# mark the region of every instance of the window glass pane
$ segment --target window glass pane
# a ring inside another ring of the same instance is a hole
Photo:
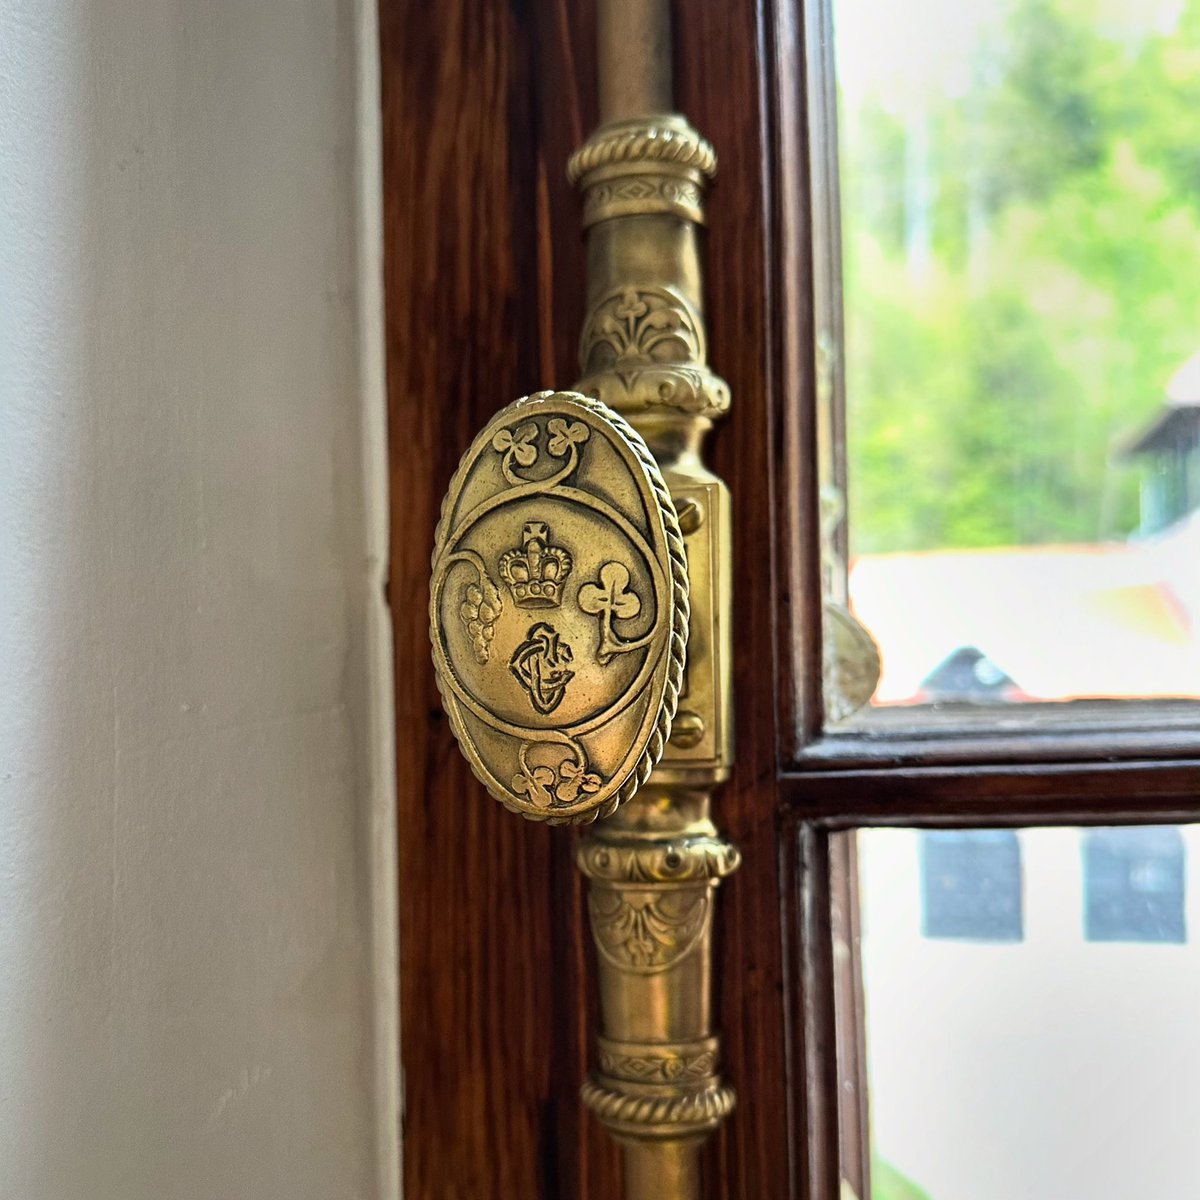
[[[1200,898],[1184,889],[1185,861],[1200,848],[1200,826],[1138,830],[1032,829],[980,838],[977,849],[1013,838],[1019,847],[1023,938],[1004,942],[985,937],[930,938],[924,928],[930,836],[914,830],[870,830],[857,833],[874,1200],[923,1197],[927,1200],[1190,1200],[1196,1193],[1195,1130],[1200,1114],[1200,1031],[1194,1015],[1200,984],[1200,947],[1190,940]],[[1118,941],[1093,939],[1093,898],[1117,901],[1101,920],[1123,920]],[[971,890],[996,877],[995,865],[979,852]],[[1122,908],[1128,895],[1154,901]]]
[[[843,283],[849,603],[880,646],[883,664],[876,705],[1200,695],[1200,141],[1200,0],[832,0],[838,97]]]

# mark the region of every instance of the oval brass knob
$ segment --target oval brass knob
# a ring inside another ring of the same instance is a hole
[[[662,755],[682,684],[688,621],[688,580],[684,547],[674,506],[657,464],[639,434],[622,417],[598,401],[570,392],[539,392],[500,411],[473,441],[451,481],[436,534],[430,598],[431,637],[437,681],[452,729],[475,774],[496,800],[529,818],[558,824],[594,821],[630,798]]]

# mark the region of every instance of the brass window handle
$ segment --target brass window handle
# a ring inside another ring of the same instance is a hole
[[[683,681],[689,618],[687,562],[677,514],[661,472],[641,436],[615,412],[582,394],[545,392],[524,398],[502,410],[473,441],[451,483],[435,540],[430,611],[436,675],[453,731],[475,774],[496,799],[525,817],[557,824],[585,822],[609,815],[644,783],[663,753]]]
[[[503,408],[472,442],[450,485],[435,540],[430,606],[431,638],[438,682],[453,731],[479,780],[503,805],[532,819],[561,824],[595,822],[578,848],[578,866],[590,880],[589,909],[599,966],[602,1028],[598,1068],[583,1087],[583,1099],[625,1147],[627,1200],[698,1200],[700,1144],[734,1108],[734,1094],[719,1078],[719,1046],[711,1018],[712,922],[716,886],[740,863],[737,848],[718,836],[709,813],[712,794],[732,769],[730,497],[727,487],[701,461],[703,437],[730,405],[729,389],[708,366],[699,239],[704,193],[717,165],[713,149],[670,105],[668,0],[598,0],[602,125],[571,158],[567,175],[581,188],[588,245],[587,315],[580,346],[581,378],[572,392],[539,392]]]

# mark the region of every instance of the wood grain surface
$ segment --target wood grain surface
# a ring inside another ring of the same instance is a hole
[[[576,1100],[595,1030],[591,956],[570,833],[524,823],[488,799],[471,777],[446,728],[429,665],[426,609],[429,555],[440,499],[461,451],[498,406],[539,387],[568,385],[574,378],[585,274],[577,200],[562,176],[566,157],[595,124],[594,12],[587,0],[503,4],[488,0],[382,0],[381,19],[392,534],[390,598],[395,622],[399,817],[402,1046],[406,1091],[404,1170],[407,1200],[598,1200],[619,1195],[617,1151]],[[744,850],[745,866],[723,890],[719,910],[720,1012],[728,1074],[741,1093],[739,1111],[709,1149],[710,1197],[786,1197],[789,1193],[789,1119],[776,763],[776,638],[787,631],[776,620],[773,476],[781,449],[767,412],[780,342],[772,307],[773,229],[764,173],[768,158],[763,9],[753,0],[688,4],[676,27],[678,104],[715,143],[723,162],[710,207],[708,308],[711,360],[733,386],[734,413],[714,439],[714,463],[731,481],[737,513],[738,768],[717,804],[718,819]]]
[[[478,1200],[615,1195],[617,1151],[582,1113],[577,1094],[589,1051],[590,999],[584,917],[570,834],[520,821],[484,795],[452,741],[433,683],[427,629],[429,557],[441,497],[463,448],[496,409],[519,395],[572,380],[573,343],[580,323],[583,258],[573,200],[561,175],[566,155],[585,130],[577,76],[590,93],[591,15],[584,4],[507,5],[476,0],[388,0],[380,8],[392,529],[390,591],[395,637],[399,824],[402,1058],[405,1082],[404,1181],[408,1200]]]

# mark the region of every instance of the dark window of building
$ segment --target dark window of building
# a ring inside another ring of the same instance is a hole
[[[1084,834],[1085,936],[1090,941],[1115,941],[1181,943],[1187,941],[1184,910],[1185,872],[1183,840],[1177,828],[1150,826],[1091,830]]]
[[[926,937],[1009,942],[1023,939],[1022,873],[1019,841],[1015,832],[1004,830],[924,832],[921,843],[923,902],[923,932]]]

